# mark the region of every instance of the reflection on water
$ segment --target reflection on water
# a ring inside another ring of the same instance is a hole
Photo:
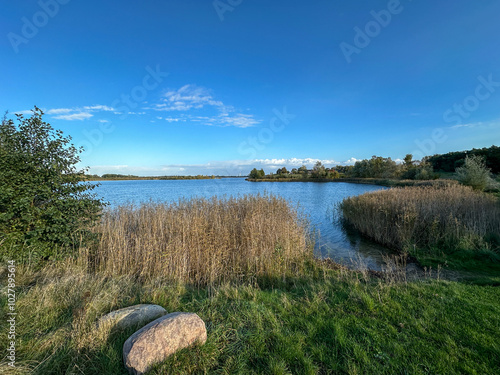
[[[355,230],[343,224],[336,218],[331,218],[333,226],[339,227],[341,231],[340,238],[333,234],[320,236],[326,237],[326,241],[317,243],[315,249],[317,256],[324,258],[331,258],[340,263],[350,267],[358,268],[365,268],[380,271],[384,265],[383,256],[385,255],[392,254],[391,250],[368,239],[362,236]]]
[[[217,180],[129,181],[105,181],[94,191],[113,206],[129,203],[138,204],[142,202],[153,201],[171,202],[181,198],[221,196],[235,196],[247,194],[267,193],[281,196],[294,204],[298,204],[301,211],[308,219],[316,234],[316,255],[320,257],[328,257],[337,262],[356,267],[362,264],[374,270],[381,270],[382,255],[388,253],[388,249],[364,238],[340,224],[337,215],[336,206],[346,197],[362,194],[366,192],[385,189],[379,186],[336,182],[324,183],[300,182],[287,183],[271,182],[264,182],[254,183],[246,181],[242,178],[230,178]]]

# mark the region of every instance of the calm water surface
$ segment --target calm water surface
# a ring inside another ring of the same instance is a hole
[[[180,198],[223,196],[235,196],[249,194],[268,193],[283,197],[294,204],[298,204],[318,234],[315,251],[318,257],[328,257],[338,262],[358,268],[360,264],[376,270],[380,270],[383,254],[387,254],[387,249],[342,228],[335,220],[335,206],[344,198],[378,190],[385,189],[384,187],[364,184],[295,182],[291,183],[265,182],[249,182],[242,178],[227,178],[212,180],[198,180],[104,181],[95,190],[98,196],[109,202],[111,207],[128,203],[138,204],[149,201],[168,202],[176,201]]]

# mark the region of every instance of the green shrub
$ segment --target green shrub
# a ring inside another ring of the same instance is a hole
[[[424,165],[422,166],[414,166],[408,169],[401,174],[401,179],[406,180],[431,180],[436,179],[439,177],[432,169],[429,165]]]
[[[494,185],[494,181],[491,177],[490,170],[486,167],[485,162],[483,157],[473,155],[471,156],[467,156],[463,166],[456,169],[457,179],[463,184],[467,186],[471,186],[474,190],[483,190]]]
[[[62,132],[53,128],[42,120],[43,112],[35,106],[31,118],[25,118],[21,115],[17,115],[19,123],[16,128],[14,121],[4,118],[0,127],[0,255],[12,259],[22,260],[28,258],[47,258],[61,252],[65,253],[91,237],[90,228],[97,220],[102,204],[88,191],[93,189],[96,185],[84,184],[84,170],[77,170],[75,164],[79,162],[78,154],[82,151],[70,144],[71,138],[63,136]]]
[[[373,156],[370,160],[366,159],[361,161],[357,161],[354,166],[350,169],[349,173],[350,177],[371,178],[398,178],[398,166],[395,161],[390,158],[385,158],[378,156]]]
[[[253,179],[257,179],[262,178],[265,176],[265,173],[263,169],[258,170],[255,168],[250,172],[249,177],[249,178]]]

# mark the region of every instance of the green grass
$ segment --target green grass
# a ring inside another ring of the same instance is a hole
[[[125,374],[121,356],[122,344],[134,329],[124,332],[97,331],[93,326],[97,318],[111,310],[139,303],[156,303],[166,308],[168,312],[181,311],[195,312],[206,322],[209,341],[203,346],[183,350],[151,370],[150,374],[176,373],[257,374],[325,374],[329,373],[366,374],[496,374],[498,369],[500,354],[500,292],[498,288],[457,282],[430,280],[395,282],[369,278],[365,275],[344,270],[331,270],[312,264],[304,275],[286,279],[257,279],[250,285],[224,285],[214,288],[199,289],[177,284],[168,284],[160,280],[140,281],[127,276],[107,278],[100,275],[89,275],[73,265],[51,267],[35,272],[19,268],[16,281],[18,285],[18,373],[51,374]],[[5,327],[6,298],[2,292],[1,303],[0,342],[6,342]],[[8,368],[0,364],[0,372]]]
[[[458,278],[463,282],[485,285],[500,286],[500,252],[487,249],[472,250],[467,248],[456,248],[452,251],[448,250],[443,252],[440,248],[424,249],[416,249],[410,249],[409,253],[416,258],[422,267],[437,269],[438,267],[442,268],[445,273],[448,271],[454,271]]]

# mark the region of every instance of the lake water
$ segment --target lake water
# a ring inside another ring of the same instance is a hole
[[[168,202],[175,201],[181,198],[223,196],[235,196],[248,194],[267,193],[283,197],[294,204],[298,204],[300,208],[307,216],[317,235],[315,254],[320,257],[329,257],[335,261],[353,267],[359,268],[359,264],[365,265],[371,269],[380,270],[382,262],[382,255],[387,254],[388,250],[381,246],[343,228],[335,220],[335,206],[345,198],[386,188],[380,186],[337,182],[318,183],[308,182],[293,182],[289,183],[269,182],[249,182],[242,178],[226,178],[211,180],[173,180],[103,181],[95,190],[97,195],[110,203],[111,207],[128,203],[138,204],[149,201]]]

